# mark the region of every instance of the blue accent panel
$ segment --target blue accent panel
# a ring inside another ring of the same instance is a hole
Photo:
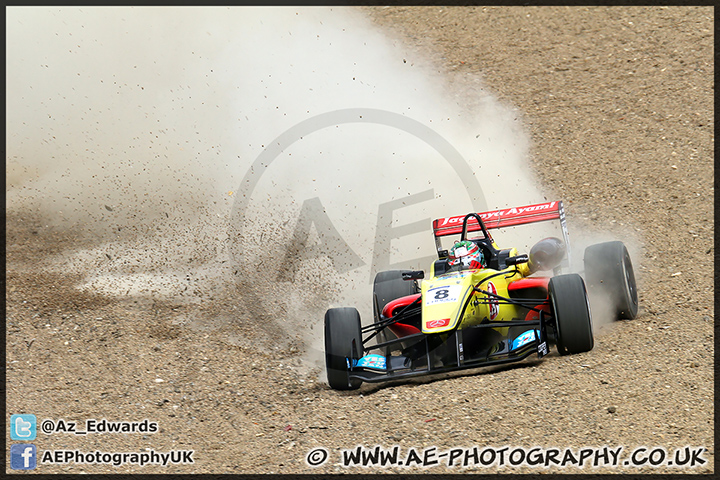
[[[533,342],[537,339],[537,335],[535,330],[528,330],[522,334],[517,337],[513,340],[511,350],[515,350],[531,342]]]
[[[377,354],[370,354],[365,356],[358,360],[356,366],[359,367],[375,369],[382,370],[386,370],[386,360],[384,356]]]

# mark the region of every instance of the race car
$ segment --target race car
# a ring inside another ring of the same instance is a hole
[[[638,296],[632,263],[625,245],[619,241],[596,244],[584,249],[584,278],[578,273],[562,273],[570,267],[569,237],[562,200],[438,219],[432,225],[438,257],[432,264],[427,277],[424,271],[394,270],[378,273],[374,281],[373,298],[374,322],[363,327],[357,309],[350,307],[328,309],[324,319],[324,336],[327,378],[331,389],[355,390],[364,382],[380,382],[520,361],[535,353],[540,358],[549,353],[548,344],[554,344],[560,355],[583,353],[593,349],[594,341],[588,292],[597,293],[608,302],[616,318],[635,318],[638,311]],[[558,220],[563,238],[549,237],[536,243],[527,254],[519,254],[516,248],[500,249],[488,230]],[[443,248],[442,239],[459,237],[451,250]]]

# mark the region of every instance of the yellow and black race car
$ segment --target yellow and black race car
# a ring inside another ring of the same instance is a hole
[[[534,353],[541,357],[548,353],[548,345],[553,342],[561,355],[585,352],[593,348],[594,343],[588,290],[602,292],[618,318],[636,318],[638,307],[637,289],[630,257],[622,242],[606,242],[590,246],[584,251],[585,281],[579,273],[561,273],[570,266],[568,233],[562,201],[545,203],[439,219],[432,223],[438,255],[426,277],[423,271],[392,270],[378,273],[373,284],[374,323],[363,327],[356,308],[331,308],[326,312],[324,325],[327,378],[331,388],[342,390],[356,389],[364,382],[378,382],[518,361]],[[548,237],[535,244],[527,255],[519,255],[516,249],[499,249],[488,230],[559,219],[563,238]],[[441,238],[459,236],[459,241],[449,250],[443,249]],[[538,272],[551,272],[553,276],[538,276]]]

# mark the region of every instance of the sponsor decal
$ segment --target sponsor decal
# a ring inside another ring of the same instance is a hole
[[[478,215],[484,220],[495,218],[499,218],[515,216],[547,210],[550,210],[554,208],[557,202],[555,201],[523,207],[515,207],[505,210],[498,210],[489,212],[479,213]],[[450,226],[458,224],[461,225],[465,216],[448,217],[442,220],[440,226]],[[472,222],[472,217],[468,222]]]
[[[513,342],[511,350],[517,349],[527,344],[536,340],[536,334],[535,330],[530,330],[518,336]]]
[[[371,354],[365,356],[358,360],[356,366],[361,367],[383,370],[386,370],[386,360],[384,356],[376,354]]]
[[[497,298],[488,295],[488,299],[490,314],[490,320],[494,320],[498,316],[499,312],[499,303]],[[497,294],[496,288],[492,282],[488,282],[487,287],[487,291],[493,294]]]
[[[447,319],[440,319],[432,320],[426,323],[426,328],[429,329],[439,328],[447,326],[450,322],[450,318],[445,318]]]

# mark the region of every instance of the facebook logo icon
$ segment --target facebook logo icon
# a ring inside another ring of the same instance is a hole
[[[11,439],[28,441],[36,439],[37,425],[36,416],[32,414],[16,414],[11,416]]]
[[[11,446],[11,468],[17,470],[28,470],[35,469],[37,464],[37,450],[35,445],[31,444],[15,444]]]

